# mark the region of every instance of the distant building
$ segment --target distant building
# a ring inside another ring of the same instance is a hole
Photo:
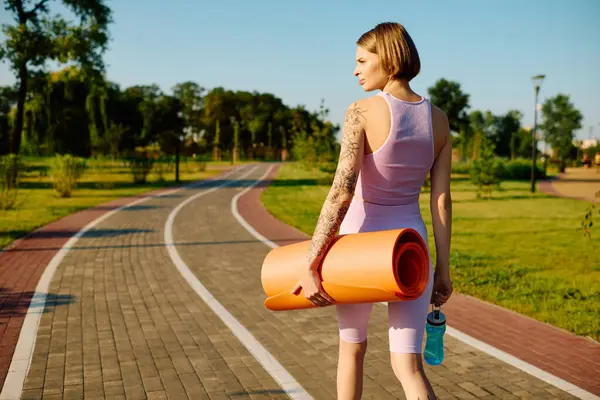
[[[587,149],[598,145],[598,140],[596,139],[585,139],[581,140],[573,140],[573,145],[582,149]]]

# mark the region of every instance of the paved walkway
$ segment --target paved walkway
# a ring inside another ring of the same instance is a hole
[[[0,318],[3,333],[0,349],[0,367],[12,361],[10,372],[0,374],[5,380],[0,398],[17,399],[123,398],[132,399],[238,399],[299,398],[334,399],[338,339],[334,308],[295,312],[274,313],[264,309],[259,267],[270,248],[255,238],[232,213],[232,199],[265,174],[268,164],[238,168],[229,175],[175,192],[163,192],[145,198],[133,206],[108,215],[60,252],[56,236],[69,237],[89,222],[93,214],[80,213],[65,230],[41,230],[33,239],[23,241],[11,250],[0,254],[0,282],[5,293]],[[441,399],[506,399],[529,398],[570,399],[576,397],[502,360],[456,338],[457,334],[447,336],[447,358],[441,366],[426,368]],[[365,370],[365,399],[405,398],[390,368],[387,347],[387,318],[384,306],[374,308],[370,329],[369,349]],[[249,210],[265,213],[263,208],[252,206],[260,190],[251,190],[239,203],[240,214],[252,223]],[[283,244],[305,238],[289,226],[284,236],[270,236]],[[31,297],[38,280],[37,292],[47,282],[46,303]],[[278,225],[264,217],[254,226],[264,232]],[[562,350],[555,357],[567,367],[572,349]],[[515,344],[521,344],[517,326],[513,326],[510,337]],[[597,362],[597,347],[592,347],[588,362]],[[597,364],[587,364],[594,374],[599,375]],[[49,254],[58,254],[46,268]],[[586,390],[600,392],[591,382]],[[548,338],[538,336],[537,342]]]
[[[539,181],[539,187],[542,192],[553,195],[562,197],[566,197],[590,201],[590,202],[599,200],[595,195],[600,189],[600,171],[594,167],[589,169],[583,168],[568,168],[554,180]]]

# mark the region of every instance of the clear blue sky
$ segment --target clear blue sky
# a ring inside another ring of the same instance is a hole
[[[207,88],[223,86],[229,89],[272,92],[290,106],[302,104],[315,111],[322,97],[331,111],[330,119],[341,124],[346,107],[354,100],[371,95],[362,91],[352,74],[354,67],[355,41],[364,32],[383,20],[403,23],[415,41],[421,56],[422,71],[413,81],[413,89],[425,95],[428,87],[441,77],[457,81],[470,96],[471,109],[491,110],[496,115],[515,108],[524,112],[523,125],[533,125],[534,95],[530,77],[536,74],[546,74],[540,94],[540,102],[559,93],[566,93],[584,116],[583,127],[576,136],[587,139],[590,126],[594,126],[594,136],[600,136],[600,0],[464,0],[432,1],[378,0],[369,5],[366,1],[316,0],[290,1],[274,0],[234,1],[166,0],[120,1],[114,0],[107,2],[115,14],[111,28],[112,41],[105,57],[108,78],[124,86],[155,83],[168,92],[176,82],[192,80]],[[14,79],[7,65],[3,63],[0,67],[0,85],[13,83]],[[7,21],[7,12],[0,9],[0,21]]]

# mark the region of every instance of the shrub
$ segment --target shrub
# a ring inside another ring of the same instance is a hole
[[[202,172],[206,171],[207,165],[207,163],[203,161],[196,161],[194,165],[195,165],[195,171],[198,172]]]
[[[451,173],[456,174],[470,174],[471,162],[467,161],[453,161],[452,164],[451,169]]]
[[[295,136],[292,149],[292,157],[300,163],[303,167],[307,169],[311,169],[315,167],[318,159],[317,152],[313,138],[304,131]]]
[[[499,176],[504,179],[521,180],[529,180],[531,176],[531,160],[523,159],[516,159],[514,160],[508,160],[502,161],[502,169],[498,172],[502,175]],[[544,178],[544,171],[542,162],[538,162],[536,165],[536,178]]]
[[[154,163],[153,159],[150,158],[144,155],[137,155],[130,159],[129,162],[133,178],[134,184],[142,184],[146,183],[148,174],[149,174],[153,167]]]
[[[10,155],[0,156],[0,209],[5,210],[13,209],[16,206],[18,194],[18,190],[20,174],[24,167],[19,158],[14,154],[8,154]]]
[[[155,174],[157,176],[157,180],[163,184],[166,180],[165,175],[175,170],[175,161],[170,156],[163,155],[154,160],[152,167],[152,170]],[[184,163],[180,163],[180,167],[181,165]]]
[[[80,179],[86,167],[86,163],[84,159],[80,157],[75,157],[69,154],[63,155],[57,154],[51,162],[51,176],[55,190],[60,197],[69,197],[72,195],[72,191],[76,188],[78,180]]]
[[[476,197],[481,198],[484,193],[487,198],[491,198],[491,193],[494,187],[499,187],[500,181],[498,174],[499,168],[499,160],[495,159],[493,154],[494,148],[494,144],[487,138],[483,137],[481,142],[480,153],[478,159],[472,161],[471,168],[471,181],[477,186]]]

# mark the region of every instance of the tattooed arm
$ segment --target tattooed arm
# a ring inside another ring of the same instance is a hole
[[[337,234],[339,227],[343,220],[353,197],[358,175],[361,167],[364,150],[364,143],[365,109],[361,100],[350,105],[346,112],[344,122],[341,147],[338,163],[333,182],[320,214],[312,239],[308,255],[308,261],[309,269],[313,271],[317,269],[330,245]]]

